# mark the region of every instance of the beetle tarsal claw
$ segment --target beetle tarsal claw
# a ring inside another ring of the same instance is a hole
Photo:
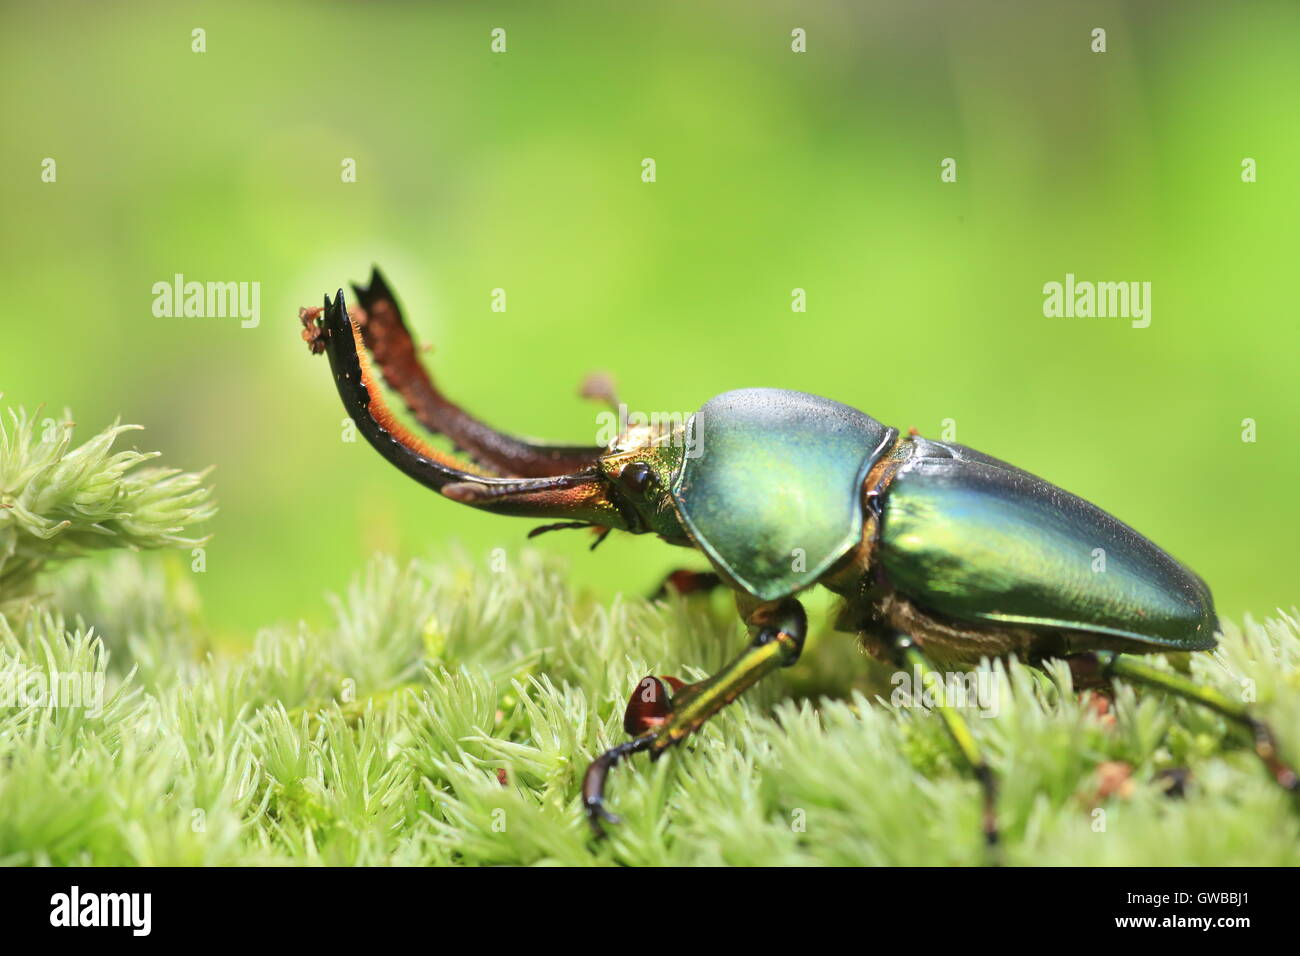
[[[303,326],[301,334],[312,354],[321,354],[327,349],[326,337],[327,333],[322,320],[325,308],[319,306],[315,307],[300,307],[298,316]],[[366,313],[356,305],[348,308],[347,313],[353,322],[359,325],[364,325],[367,318]]]
[[[602,821],[617,824],[622,820],[604,807],[605,784],[610,770],[623,758],[650,747],[658,735],[651,732],[618,745],[608,750],[595,759],[586,771],[582,789],[583,806],[588,821],[596,837],[601,838],[605,836]]]
[[[325,351],[326,345],[322,338],[324,334],[319,320],[324,310],[320,307],[301,307],[299,311],[299,318],[303,326],[302,337],[307,344],[312,354],[320,354]]]

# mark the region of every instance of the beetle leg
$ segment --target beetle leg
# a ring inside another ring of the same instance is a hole
[[[587,374],[580,385],[579,392],[580,397],[605,405],[617,413],[620,406],[613,377],[609,373],[596,371]]]
[[[1131,681],[1156,688],[1206,707],[1249,730],[1253,738],[1255,751],[1277,783],[1296,798],[1300,800],[1300,778],[1292,767],[1281,757],[1274,734],[1267,723],[1255,717],[1245,704],[1234,700],[1216,689],[1199,685],[1183,676],[1163,671],[1130,656],[1108,651],[1094,653],[1104,676],[1119,676]]]
[[[652,677],[641,681],[625,716],[625,728],[650,727],[634,738],[607,751],[590,764],[585,776],[582,791],[584,809],[596,836],[604,836],[602,822],[618,823],[618,819],[604,807],[604,790],[609,771],[624,757],[647,750],[656,758],[703,725],[712,716],[773,670],[794,665],[801,653],[807,628],[806,614],[798,600],[790,599],[760,606],[746,621],[753,636],[745,650],[715,674],[697,683],[681,687],[670,699],[665,700],[663,683]]]
[[[951,737],[974,774],[981,789],[983,800],[982,830],[990,862],[994,865],[1000,864],[996,801],[997,791],[996,780],[964,718],[959,711],[947,702],[944,694],[936,694],[939,701],[933,708],[940,715]],[[894,648],[898,657],[921,675],[922,682],[929,679],[932,684],[942,684],[942,676],[914,640],[908,635],[900,633],[894,637]]]
[[[368,287],[352,285],[360,307],[349,311],[365,346],[388,386],[400,394],[409,411],[428,431],[446,436],[458,447],[494,473],[504,477],[550,477],[579,471],[593,464],[604,449],[598,446],[575,446],[534,442],[498,431],[469,414],[442,394],[419,358],[417,348],[394,297],[378,269],[373,270]],[[320,310],[302,310],[303,335],[314,352],[324,349],[316,321]]]
[[[582,793],[585,812],[596,838],[604,838],[603,822],[618,824],[622,819],[609,811],[604,804],[605,782],[609,772],[623,758],[646,749],[652,745],[656,735],[649,733],[632,739],[607,750],[590,764],[585,774]]]
[[[648,598],[653,601],[665,599],[670,592],[684,595],[706,593],[710,593],[723,583],[720,575],[715,572],[700,572],[687,569],[677,569],[667,574],[658,587]]]

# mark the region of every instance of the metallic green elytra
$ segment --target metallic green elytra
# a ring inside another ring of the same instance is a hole
[[[867,472],[899,434],[866,415],[839,403],[805,393],[767,388],[751,388],[725,392],[706,403],[694,416],[691,447],[699,454],[686,456],[671,491],[679,514],[697,544],[725,575],[760,600],[775,600],[815,583],[823,572],[860,541],[863,523],[862,487]]]
[[[927,609],[957,620],[994,622],[1108,635],[1127,641],[1196,651],[1215,647],[1215,617],[1210,592],[1202,580],[1140,534],[1092,504],[1013,466],[957,445],[917,440],[917,451],[898,469],[885,497],[879,553],[881,568],[895,588]]]
[[[1122,678],[1193,700],[1245,728],[1274,780],[1300,798],[1300,777],[1282,757],[1272,732],[1239,700],[1128,656],[1127,652],[1190,651],[1214,647],[1217,622],[1210,591],[1201,579],[1145,537],[1099,508],[1021,469],[963,446],[903,434],[846,405],[800,392],[757,387],[721,393],[688,419],[628,418],[620,405],[618,434],[592,445],[549,444],[501,433],[465,412],[440,392],[421,363],[396,301],[377,271],[351,311],[340,294],[321,308],[302,310],[303,336],[313,352],[327,353],[338,393],[358,430],[385,459],[447,499],[492,513],[549,520],[531,533],[576,527],[597,531],[594,548],[614,529],[702,551],[714,572],[677,571],[665,581],[684,594],[725,583],[751,636],[742,652],[709,677],[691,684],[656,675],[642,680],[623,717],[630,739],[607,750],[590,765],[582,785],[583,806],[595,830],[614,818],[603,805],[606,776],[614,764],[636,752],[660,753],[682,740],[762,677],[798,661],[808,628],[799,592],[821,584],[843,599],[834,627],[855,634],[866,651],[921,679],[942,680],[941,667],[1016,656],[1032,664],[1065,657],[1083,682]],[[982,788],[985,845],[997,847],[994,776],[959,708],[937,699],[945,725]],[[459,455],[418,438],[383,401],[381,378],[422,426],[452,443]],[[609,386],[583,389],[617,405]]]

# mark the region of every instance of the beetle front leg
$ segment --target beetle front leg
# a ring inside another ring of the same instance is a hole
[[[1202,686],[1180,675],[1168,673],[1127,655],[1108,651],[1093,653],[1104,677],[1117,676],[1158,689],[1201,705],[1216,712],[1250,731],[1256,753],[1278,784],[1300,802],[1300,778],[1292,767],[1281,757],[1274,734],[1267,723],[1255,717],[1248,707],[1213,688]]]
[[[935,695],[939,702],[933,708],[943,720],[947,730],[979,783],[983,798],[982,830],[989,861],[995,865],[1000,864],[999,845],[1000,841],[996,809],[996,780],[964,718],[954,707],[947,703],[945,695],[940,693]],[[927,680],[942,687],[942,676],[912,638],[899,632],[894,638],[894,649],[900,661],[911,665],[923,681]]]
[[[681,595],[698,594],[708,594],[724,584],[720,575],[715,572],[701,572],[683,568],[675,570],[666,575],[658,587],[648,598],[652,601],[663,600],[671,591]]]
[[[792,598],[760,606],[746,620],[753,637],[745,650],[715,674],[698,683],[682,686],[670,698],[663,683],[654,677],[643,679],[629,704],[624,724],[627,731],[642,730],[638,736],[605,752],[590,765],[585,776],[582,791],[584,809],[596,836],[603,836],[602,822],[620,822],[604,805],[604,790],[609,771],[623,758],[648,749],[654,759],[703,725],[708,719],[773,670],[794,665],[800,657],[807,629],[806,615],[801,604]]]

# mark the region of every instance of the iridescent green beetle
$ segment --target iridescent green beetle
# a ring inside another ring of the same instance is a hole
[[[724,392],[683,422],[629,427],[607,446],[561,446],[528,441],[495,431],[462,411],[439,392],[421,364],[392,294],[377,271],[349,315],[341,292],[321,309],[302,310],[304,336],[314,352],[326,351],[344,407],[371,444],[402,471],[455,501],[498,513],[563,520],[540,528],[589,527],[655,534],[670,543],[700,549],[730,588],[753,639],[743,652],[712,677],[688,686],[648,676],[633,695],[624,721],[631,738],[594,760],[583,783],[584,806],[596,831],[614,818],[603,805],[606,774],[622,757],[644,750],[658,756],[767,674],[798,660],[808,624],[797,594],[817,584],[844,599],[836,628],[857,634],[871,653],[929,676],[944,667],[1011,655],[1033,662],[1062,657],[1097,679],[1119,676],[1194,700],[1251,730],[1257,752],[1281,786],[1300,794],[1300,780],[1279,756],[1273,735],[1243,704],[1126,655],[1212,649],[1217,625],[1211,594],[1202,580],[1146,538],[1099,508],[1016,467],[960,445],[903,434],[850,407],[805,393],[759,388]],[[995,782],[960,712],[940,702],[936,708],[984,790],[984,835],[996,844]],[[422,425],[451,439],[475,464],[434,449],[403,427],[383,403],[366,352]]]

